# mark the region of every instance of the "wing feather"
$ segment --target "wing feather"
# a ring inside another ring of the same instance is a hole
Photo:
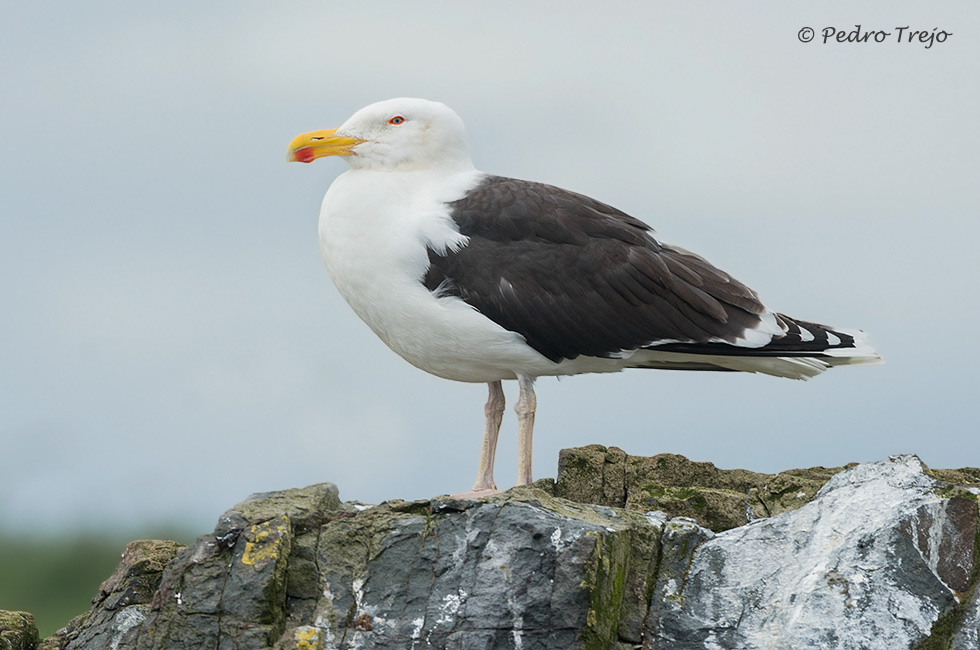
[[[462,299],[501,326],[522,335],[530,346],[551,360],[573,359],[581,355],[607,357],[643,347],[674,343],[692,345],[736,341],[768,312],[753,291],[687,250],[660,245],[646,224],[599,201],[544,184],[490,176],[462,199],[449,204],[452,218],[468,242],[457,251],[429,251],[429,268],[421,281],[432,291]]]

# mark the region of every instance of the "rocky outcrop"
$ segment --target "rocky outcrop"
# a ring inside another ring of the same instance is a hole
[[[716,532],[740,526],[760,517],[769,517],[796,509],[811,501],[820,489],[832,476],[849,467],[833,468],[819,467],[788,471],[773,475],[741,470],[722,470],[707,462],[696,462],[679,455],[662,454],[651,457],[630,456],[616,447],[591,446],[562,450],[559,456],[558,476],[554,492],[558,496],[579,502],[598,504],[641,511],[661,510],[674,517],[685,516]]]
[[[770,476],[720,469],[674,456],[635,459],[614,448],[591,447],[563,452],[560,478],[473,502],[446,497],[416,502],[389,502],[373,507],[341,502],[332,484],[251,497],[222,516],[215,531],[183,549],[166,542],[131,543],[119,568],[103,586],[92,611],[42,643],[44,648],[145,650],[193,648],[255,649],[373,648],[554,649],[950,648],[963,650],[980,648],[980,607],[975,596],[980,564],[977,506],[980,471],[931,472],[911,455],[834,471],[819,469]]]
[[[71,642],[71,648],[89,648],[93,650],[120,647],[125,639],[134,638],[149,611],[149,603],[160,585],[164,569],[174,558],[183,545],[170,541],[142,540],[129,543],[123,551],[121,560],[115,571],[101,586],[98,594],[93,600],[93,608],[88,613],[75,618],[57,634],[44,640],[38,647],[42,650],[62,650]]]
[[[971,597],[976,578],[977,502],[963,497],[945,498],[936,492],[936,484],[916,457],[899,457],[887,462],[859,466],[834,476],[811,503],[795,511],[727,531],[700,546],[688,570],[682,591],[683,601],[665,599],[657,625],[650,633],[669,648],[908,648],[930,637],[941,615],[949,615]]]

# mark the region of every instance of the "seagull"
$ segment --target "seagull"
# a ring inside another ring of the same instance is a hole
[[[766,308],[755,292],[692,252],[660,242],[649,225],[598,200],[550,185],[487,174],[473,167],[464,121],[443,103],[402,97],[376,103],[359,110],[338,128],[301,134],[289,144],[287,160],[308,163],[327,156],[341,156],[352,168],[335,179],[324,197],[319,220],[319,243],[330,277],[348,304],[385,344],[411,364],[433,375],[456,381],[487,383],[486,421],[476,482],[467,497],[496,493],[493,471],[496,444],[505,406],[502,380],[518,380],[518,485],[532,483],[531,451],[536,402],[533,384],[538,377],[621,371],[628,368],[749,372],[805,380],[833,366],[881,361],[861,331],[838,329],[789,317]]]

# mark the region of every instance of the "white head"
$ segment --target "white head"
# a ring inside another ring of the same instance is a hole
[[[297,137],[290,145],[288,159],[307,162],[326,156],[343,155],[352,168],[385,171],[412,171],[430,169],[472,169],[465,126],[457,114],[443,104],[420,99],[400,98],[380,102],[367,106],[356,113],[337,129],[307,133]]]

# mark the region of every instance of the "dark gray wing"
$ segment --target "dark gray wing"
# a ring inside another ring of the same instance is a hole
[[[461,200],[450,204],[452,217],[469,242],[458,251],[441,255],[429,249],[430,266],[422,281],[428,289],[441,295],[457,296],[506,329],[520,333],[535,350],[555,362],[583,355],[605,357],[666,341],[679,342],[690,348],[717,340],[732,342],[758,324],[765,309],[754,292],[693,253],[659,244],[646,224],[616,209],[585,196],[540,183],[490,176]]]

